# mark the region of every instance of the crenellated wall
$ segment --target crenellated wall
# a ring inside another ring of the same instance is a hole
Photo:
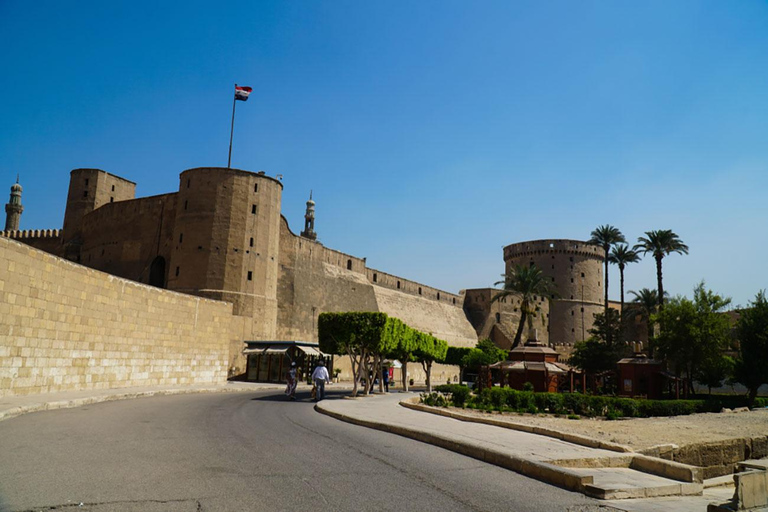
[[[63,230],[57,229],[46,229],[42,230],[24,230],[0,231],[0,237],[4,237],[20,241],[28,245],[52,254],[59,255],[62,253]]]

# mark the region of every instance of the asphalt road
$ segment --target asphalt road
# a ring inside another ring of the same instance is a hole
[[[257,394],[238,393],[168,396],[102,403],[79,408],[35,413],[0,422],[0,510],[157,511],[407,511],[583,511],[612,510],[600,507],[598,502],[485,463],[409,439],[344,423],[317,413],[306,395],[296,402],[287,402],[281,394],[264,392]]]

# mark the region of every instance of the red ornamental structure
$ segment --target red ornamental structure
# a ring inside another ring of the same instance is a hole
[[[563,379],[573,375],[573,370],[567,365],[558,362],[559,355],[556,351],[537,340],[536,330],[532,329],[525,344],[510,351],[508,360],[489,365],[491,369],[500,372],[502,385],[505,381],[513,389],[523,389],[526,382],[530,382],[536,392],[557,392]],[[572,377],[570,387],[573,387]]]

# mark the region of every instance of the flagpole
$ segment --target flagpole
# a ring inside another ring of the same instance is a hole
[[[228,162],[227,169],[231,168],[231,159],[232,143],[233,137],[234,121],[235,113],[236,99],[236,95],[233,90],[233,105],[231,125],[231,132],[230,136],[229,151]],[[235,84],[235,88],[238,86]]]

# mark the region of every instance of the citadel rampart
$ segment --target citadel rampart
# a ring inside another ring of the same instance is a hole
[[[529,241],[512,244],[504,248],[504,258],[507,273],[514,265],[528,265],[535,264],[551,281],[556,291],[551,297],[549,329],[549,340],[554,346],[571,345],[575,342],[584,340],[589,336],[588,331],[592,326],[595,314],[603,311],[602,267],[604,260],[602,250],[596,246],[582,241],[557,239]]]
[[[62,238],[63,232],[59,229],[43,229],[39,230],[22,230],[0,231],[0,237],[3,237],[17,240],[25,244],[52,254],[60,254],[62,247]]]
[[[228,350],[242,319],[232,315],[232,305],[159,289],[116,277],[69,262],[5,237],[0,237],[0,336],[0,396],[60,391],[177,384],[217,384],[226,381]]]

